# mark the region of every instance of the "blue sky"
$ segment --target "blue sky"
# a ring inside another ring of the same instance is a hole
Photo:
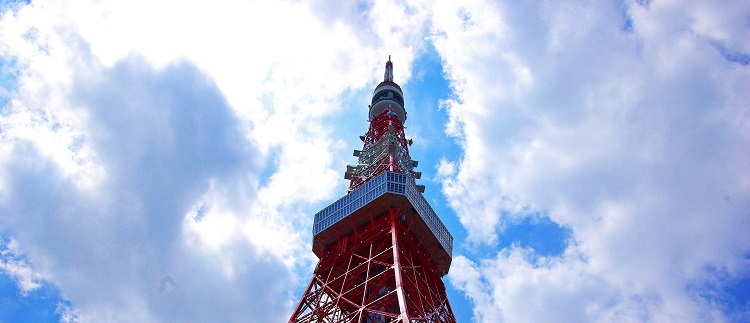
[[[224,2],[208,7],[198,2],[80,1],[1,1],[0,41],[0,322],[234,322],[286,322],[309,278],[317,258],[310,252],[312,215],[347,191],[343,173],[366,128],[367,104],[389,54],[393,57],[396,81],[404,88],[412,157],[418,161],[427,198],[455,237],[454,261],[445,283],[459,322],[744,322],[750,320],[750,123],[750,5],[745,1],[604,1],[594,2],[442,1]]]

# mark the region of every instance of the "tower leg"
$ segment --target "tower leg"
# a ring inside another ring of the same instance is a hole
[[[391,225],[391,233],[393,257],[393,265],[398,302],[401,314],[401,318],[404,323],[411,323],[408,314],[403,287],[402,278],[402,270],[400,260],[400,253],[398,245],[398,238],[396,224],[397,213],[393,208],[389,206],[390,219]]]
[[[298,304],[294,312],[290,318],[289,323],[295,322],[295,319],[303,315],[308,311],[312,311],[315,306],[310,303],[310,298],[309,296],[315,282],[315,274],[309,284]]]

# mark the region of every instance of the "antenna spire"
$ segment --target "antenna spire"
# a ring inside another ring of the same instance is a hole
[[[393,65],[391,61],[391,57],[389,54],[388,59],[388,60],[386,64],[385,71],[384,81],[393,82]]]

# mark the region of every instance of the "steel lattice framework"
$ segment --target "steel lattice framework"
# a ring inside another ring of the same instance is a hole
[[[448,272],[452,258],[452,237],[422,195],[425,187],[414,183],[422,175],[412,170],[419,164],[410,158],[408,146],[412,141],[405,139],[403,123],[406,118],[401,89],[392,79],[392,64],[390,58],[386,65],[385,80],[376,87],[370,107],[370,127],[363,137],[363,150],[353,152],[358,158],[358,165],[348,166],[345,178],[351,180],[347,195],[317,213],[313,228],[313,251],[320,259],[309,284],[289,322],[309,323],[316,322],[338,323],[425,322],[433,323],[456,322],[441,278]]]
[[[400,212],[397,208],[386,206],[387,210],[381,214],[373,216],[373,221],[358,229],[356,233],[345,236],[331,246],[327,254],[319,263],[291,322],[455,322],[439,272],[427,253],[419,248],[419,239],[408,230],[414,222],[401,221]]]
[[[359,157],[358,164],[347,169],[347,179],[351,179],[349,191],[352,191],[373,177],[385,171],[393,171],[405,174],[413,179],[422,175],[412,170],[418,163],[410,158],[408,147],[408,142],[404,134],[403,127],[395,112],[386,109],[371,120],[369,129],[364,138],[364,147],[362,151],[355,151],[355,156]]]

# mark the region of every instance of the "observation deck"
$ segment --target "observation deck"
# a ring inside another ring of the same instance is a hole
[[[313,229],[313,251],[321,260],[330,250],[326,250],[330,244],[337,241],[341,236],[351,233],[357,228],[366,224],[372,219],[386,214],[389,206],[400,211],[400,220],[409,224],[409,228],[421,241],[420,246],[431,256],[437,267],[443,274],[447,274],[452,260],[453,237],[426,200],[415,184],[405,174],[387,171],[379,174],[345,196],[315,214]]]
[[[392,109],[397,115],[402,125],[406,119],[406,112],[404,106],[403,93],[399,85],[391,81],[384,81],[377,86],[373,94],[373,96],[369,110],[369,120],[373,120],[377,115],[388,109]]]

